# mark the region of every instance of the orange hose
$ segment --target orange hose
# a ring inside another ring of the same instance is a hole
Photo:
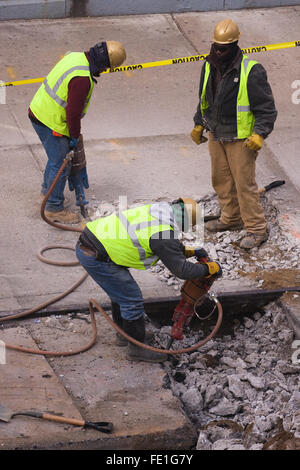
[[[63,230],[69,231],[82,232],[82,229],[79,227],[73,227],[53,222],[49,220],[46,216],[44,212],[47,201],[57,182],[60,176],[65,168],[69,163],[71,161],[71,157],[67,155],[55,178],[52,183],[42,202],[40,211],[42,219],[48,224],[54,227],[59,228]]]
[[[91,341],[86,345],[79,349],[74,351],[66,351],[58,352],[32,349],[5,343],[5,346],[10,349],[33,354],[57,356],[69,356],[81,353],[91,348],[95,344],[97,337],[97,331],[95,319],[93,311],[90,311],[93,334]],[[39,305],[33,308],[17,314],[10,315],[0,318],[0,323],[11,320],[24,317],[37,312],[60,300],[68,295],[84,282],[88,275],[86,272],[79,280],[68,289],[54,298]],[[44,215],[45,206],[50,195],[64,169],[72,158],[67,156],[64,161],[53,182],[43,200],[41,207],[41,216],[44,221],[50,225],[65,230],[78,232],[82,232],[82,228],[68,226],[52,222]],[[58,262],[49,260],[41,255],[47,250],[63,248],[66,249],[74,250],[74,248],[65,246],[47,246],[39,251],[37,255],[40,260],[45,263],[63,266],[69,266],[78,265],[80,262]]]
[[[74,351],[60,351],[62,352],[43,350],[37,350],[23,347],[9,344],[5,343],[6,348],[32,354],[44,355],[53,356],[69,356],[76,355],[80,353],[84,352],[91,348],[95,344],[97,337],[97,331],[95,319],[94,312],[91,312],[91,320],[92,324],[93,334],[91,341],[86,345]]]
[[[221,325],[223,316],[223,312],[222,307],[218,300],[216,303],[218,310],[218,317],[217,322],[212,332],[203,340],[188,348],[175,350],[165,349],[156,348],[146,344],[138,341],[125,333],[104,311],[97,303],[94,299],[90,299],[89,302],[90,314],[93,310],[93,306],[97,309],[114,328],[123,336],[129,341],[139,346],[149,350],[161,353],[174,355],[192,352],[196,350],[201,347],[214,337]]]

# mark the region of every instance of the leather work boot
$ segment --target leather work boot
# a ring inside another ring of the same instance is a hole
[[[156,363],[163,362],[167,360],[167,354],[159,353],[155,351],[148,350],[138,346],[130,342],[128,342],[127,352],[126,356],[128,360],[138,362],[140,361]],[[125,332],[133,338],[140,342],[144,343],[145,335],[145,330],[144,317],[138,318],[140,319],[129,321],[123,319],[123,327]]]
[[[79,214],[63,209],[63,210],[56,212],[54,212],[46,210],[44,212],[45,216],[51,221],[54,222],[70,224],[75,224],[80,222],[80,218]]]
[[[64,208],[65,209],[71,206],[71,202],[69,198],[65,197],[64,200],[64,204],[63,202]],[[41,193],[40,193],[37,199],[37,203],[41,206],[42,202],[44,201],[45,195]]]
[[[249,232],[247,232],[240,242],[239,247],[248,250],[259,246],[268,239],[268,233],[266,230],[265,234],[262,235]]]
[[[215,220],[212,220],[205,223],[205,227],[208,231],[212,232],[216,232],[227,231],[227,230],[231,231],[238,230],[242,230],[243,228],[243,224],[242,222],[233,224],[226,224],[219,219]]]

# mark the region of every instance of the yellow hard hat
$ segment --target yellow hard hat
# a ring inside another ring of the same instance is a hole
[[[213,37],[213,42],[219,44],[229,44],[239,40],[239,38],[241,33],[240,32],[238,26],[233,20],[229,19],[225,19],[221,21],[215,26]]]
[[[186,197],[188,198],[180,198],[179,200],[183,202],[185,211],[187,213],[188,217],[188,224],[192,226],[199,224],[201,220],[201,212],[200,208],[198,204],[194,199],[190,198]]]
[[[107,49],[109,57],[110,65],[111,68],[119,67],[125,60],[126,58],[126,52],[123,46],[120,42],[116,41],[106,41]]]

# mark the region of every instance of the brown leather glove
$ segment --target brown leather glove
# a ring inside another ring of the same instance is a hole
[[[200,125],[196,125],[192,131],[190,135],[193,141],[198,145],[207,141],[208,140],[207,138],[203,136],[204,127]]]

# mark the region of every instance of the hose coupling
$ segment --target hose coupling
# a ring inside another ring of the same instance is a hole
[[[219,301],[215,293],[211,291],[209,291],[208,294],[209,299],[217,304],[219,303]]]

